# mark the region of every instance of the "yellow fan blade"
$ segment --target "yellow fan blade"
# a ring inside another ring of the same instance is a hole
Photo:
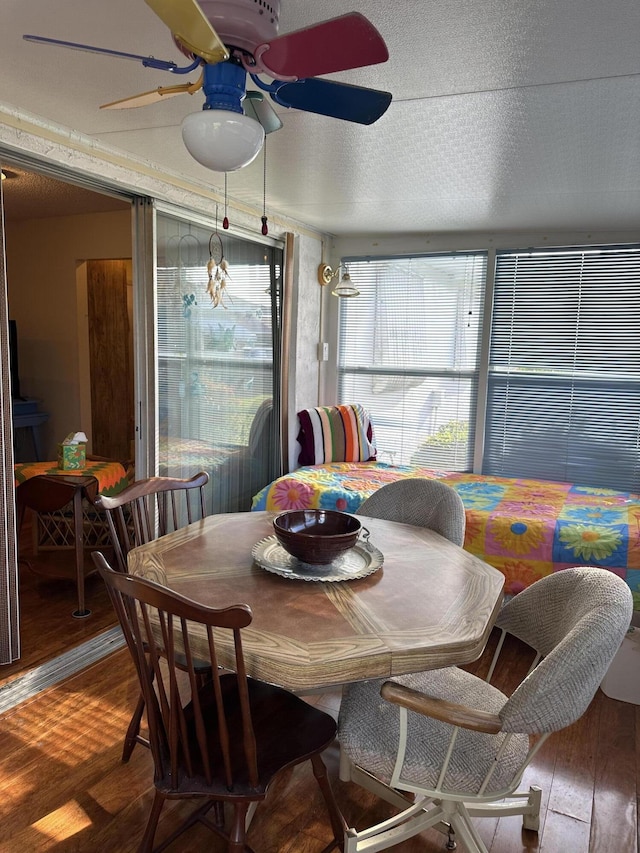
[[[225,61],[230,54],[195,0],[144,0],[171,31],[174,36],[187,50],[213,64]]]
[[[153,90],[105,104],[101,105],[100,109],[122,109],[138,107],[148,105],[173,96],[185,93],[193,94],[199,90],[202,86],[203,80],[203,75],[201,75],[198,80],[193,83],[182,84],[169,87],[159,87]]]

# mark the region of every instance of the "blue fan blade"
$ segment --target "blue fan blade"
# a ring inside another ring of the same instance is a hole
[[[391,102],[392,95],[387,92],[311,77],[278,86],[271,94],[272,98],[281,105],[366,125],[372,124],[382,116]]]
[[[104,54],[112,57],[129,59],[135,61],[141,62],[145,67],[148,67],[176,72],[180,70],[175,62],[157,59],[153,57],[134,54],[77,43],[59,40],[35,35],[25,34],[22,39],[30,42],[60,46],[68,48],[80,50],[92,53]],[[192,65],[188,67],[191,71],[194,66]]]

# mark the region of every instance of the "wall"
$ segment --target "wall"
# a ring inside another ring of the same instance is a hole
[[[52,401],[54,393],[59,402],[47,427],[49,447],[68,432],[79,427],[80,402],[71,392],[74,380],[77,384],[79,367],[72,354],[77,351],[77,328],[75,304],[75,263],[80,258],[91,256],[109,218],[87,229],[84,215],[75,224],[88,240],[80,249],[77,245],[62,260],[57,254],[55,238],[69,240],[60,234],[62,223],[40,223],[30,235],[26,224],[9,228],[11,262],[7,274],[12,292],[12,308],[20,325],[20,336],[29,334],[21,346],[24,353],[20,367],[25,392]],[[158,199],[210,217],[216,203],[224,203],[220,195],[175,175],[161,174],[148,163],[125,157],[119,151],[0,104],[0,154],[8,164],[12,158],[27,168],[41,164],[61,179],[71,174],[83,177],[97,188],[110,188],[133,195]],[[318,297],[314,271],[321,260],[321,235],[291,220],[270,216],[271,235],[283,239],[286,232],[295,235],[295,312],[291,327],[306,331],[291,344],[292,372],[300,371],[299,379],[292,379],[292,399],[297,407],[317,402],[318,363],[308,341],[319,338]],[[4,515],[7,523],[0,531],[0,562],[7,568],[0,580],[0,664],[18,657],[17,553],[14,521],[10,513]],[[262,212],[234,202],[228,206],[235,222],[248,229],[255,228]],[[7,297],[4,272],[5,222],[0,210],[0,318],[6,317]],[[53,330],[54,337],[46,352],[49,383],[36,378],[38,347]],[[131,246],[129,216],[126,225],[119,222],[109,256],[130,256],[122,250],[125,238]],[[7,506],[13,505],[13,472],[10,463],[0,470],[0,489],[5,494]],[[11,429],[5,416],[0,433],[0,454],[6,461],[14,459],[8,439]],[[6,387],[8,354],[6,346],[0,350],[0,378]],[[64,291],[59,295],[53,285],[61,277]],[[0,403],[5,414],[5,394],[0,391]],[[101,243],[99,257],[105,257],[105,248]],[[37,262],[35,254],[44,248]]]
[[[294,263],[294,279],[297,284],[294,294],[293,311],[294,320],[292,330],[289,399],[288,471],[296,468],[299,449],[296,439],[298,429],[296,413],[302,409],[318,405],[321,401],[318,396],[319,382],[318,342],[320,337],[321,301],[321,289],[317,282],[317,268],[321,261],[321,244],[316,240],[311,241],[302,236],[297,242]]]
[[[630,231],[595,231],[521,232],[514,231],[478,233],[423,233],[384,235],[349,235],[334,239],[331,244],[331,255],[333,259],[349,256],[383,256],[437,252],[510,249],[515,248],[554,246],[573,246],[580,245],[636,242],[640,241],[640,230]]]
[[[151,164],[105,145],[4,104],[0,104],[0,153],[10,162],[12,153],[20,159],[28,158],[34,165],[38,163],[86,178],[90,183],[141,196],[146,196],[212,218],[215,205],[226,203],[222,196],[204,184],[197,184],[181,175],[161,172]],[[283,240],[287,232],[295,236],[294,311],[292,326],[294,333],[291,352],[290,421],[295,422],[295,410],[318,403],[318,377],[317,344],[319,337],[320,309],[320,289],[316,279],[316,270],[322,258],[322,234],[298,222],[268,212],[269,216],[269,231],[271,236]],[[262,210],[257,210],[235,199],[229,198],[229,219],[244,232],[258,232]],[[47,286],[42,270],[38,268],[37,275],[43,289]],[[64,351],[64,337],[59,335],[58,350]],[[63,362],[62,353],[54,353]],[[63,173],[55,176],[64,179]]]
[[[77,268],[86,259],[131,258],[131,215],[129,209],[121,211],[49,218],[5,223],[9,314],[17,321],[19,344],[19,364],[22,395],[39,399],[41,410],[49,412],[51,418],[41,427],[47,459],[56,459],[56,443],[71,431],[84,430],[90,433],[90,423],[83,422],[80,390],[81,360],[86,354],[86,342],[79,342],[78,320]]]
[[[131,257],[131,214],[126,211],[13,222],[6,223],[9,312],[18,323],[21,394],[39,399],[41,409],[50,413],[50,419],[41,427],[47,458],[55,459],[57,442],[69,432],[83,429],[91,438],[90,410],[82,396],[84,382],[83,358],[88,350],[78,325],[79,312],[86,311],[86,293],[83,308],[82,295],[77,292],[81,264],[88,259],[126,258]],[[290,394],[291,406],[289,439],[290,455],[289,464],[295,466],[297,456],[295,411],[318,403],[318,371],[317,348],[321,293],[315,277],[321,250],[320,240],[301,234],[296,241],[294,280],[296,284],[293,303],[294,314]],[[82,331],[84,317],[79,317]]]
[[[486,250],[488,254],[488,275],[492,281],[496,250],[520,249],[524,247],[571,246],[639,243],[640,231],[609,231],[601,230],[590,232],[494,232],[469,234],[453,233],[427,233],[384,235],[348,235],[334,238],[329,245],[329,264],[334,268],[343,258],[356,257],[360,258],[462,251]],[[322,337],[329,343],[330,355],[329,363],[321,365],[320,396],[323,402],[334,402],[337,396],[336,352],[337,348],[339,299],[333,298],[327,292],[324,299],[324,317],[322,321]]]

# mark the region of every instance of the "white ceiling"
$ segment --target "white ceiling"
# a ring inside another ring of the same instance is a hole
[[[277,213],[333,234],[362,233],[578,229],[624,230],[638,228],[640,209],[640,4],[635,0],[379,0],[355,0],[346,6],[341,0],[282,0],[281,34],[355,9],[368,17],[384,36],[391,56],[388,63],[334,75],[332,79],[391,91],[394,101],[379,122],[367,127],[301,112],[280,110],[285,128],[268,136],[266,213]],[[100,104],[182,80],[129,61],[23,42],[25,32],[185,62],[162,23],[142,0],[4,0],[0,38],[0,100],[220,190],[224,175],[208,171],[189,157],[181,141],[180,123],[185,114],[199,109],[204,99],[200,93],[133,110],[99,111]],[[228,196],[262,209],[263,180],[261,156],[251,166],[228,175]]]

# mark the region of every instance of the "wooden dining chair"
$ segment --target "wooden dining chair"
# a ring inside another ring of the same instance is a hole
[[[116,495],[110,496],[99,494],[95,500],[95,505],[106,514],[118,570],[127,572],[127,555],[132,548],[152,541],[159,537],[206,517],[205,489],[210,477],[206,472],[201,472],[187,479],[164,477],[152,477],[135,481]]]
[[[159,537],[205,517],[205,487],[209,479],[207,472],[201,472],[188,479],[153,477],[135,481],[115,496],[97,495],[95,504],[106,516],[117,567],[123,573],[127,573],[127,555],[132,548],[152,541]],[[145,706],[144,696],[141,692],[126,733],[121,761],[128,762],[136,743],[149,747],[148,739],[140,733]],[[209,674],[209,663],[197,661],[196,668],[200,680],[206,680]]]
[[[252,848],[244,845],[249,807],[264,800],[271,783],[280,771],[309,760],[329,812],[333,837],[325,850],[342,849],[345,826],[332,793],[321,753],[335,740],[336,720],[288,691],[246,676],[241,633],[252,622],[252,611],[246,603],[215,610],[180,595],[155,582],[114,571],[100,552],[94,552],[94,561],[107,586],[137,670],[147,710],[151,751],[153,756],[155,795],[139,851],[151,852],[161,811],[167,799],[189,798],[198,801],[197,809],[157,848],[161,850],[198,821],[226,840],[228,853],[244,853]],[[212,678],[201,685],[194,664],[195,657],[208,660]],[[230,827],[226,831],[222,817],[224,803],[232,808]]]
[[[464,542],[466,521],[464,505],[459,495],[452,487],[441,481],[424,478],[407,478],[385,484],[364,501],[357,510],[356,514],[424,527],[435,531],[455,544],[462,546]]]

